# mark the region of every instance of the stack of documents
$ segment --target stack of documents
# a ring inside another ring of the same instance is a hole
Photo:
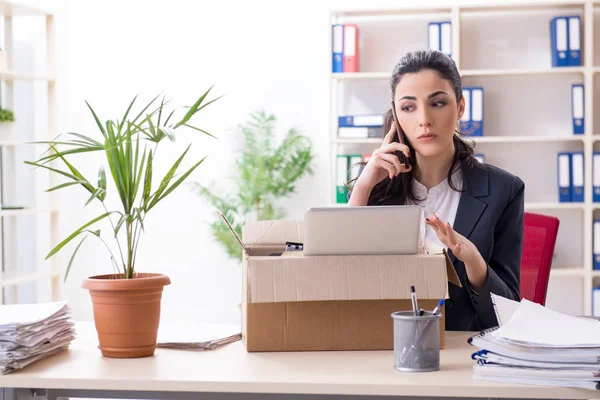
[[[519,303],[492,294],[499,326],[485,331],[469,339],[470,344],[481,349],[471,356],[477,363],[474,367],[474,378],[483,380],[548,386],[585,388],[595,390],[600,390],[600,320],[565,315],[524,299]]]
[[[65,301],[39,304],[0,305],[0,375],[6,374],[66,349],[75,337],[74,322],[71,318],[71,310]]]

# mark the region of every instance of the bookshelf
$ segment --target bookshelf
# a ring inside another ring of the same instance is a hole
[[[381,139],[349,139],[337,137],[338,115],[382,114],[389,108],[390,94],[389,81],[393,68],[400,57],[408,51],[427,48],[427,26],[428,22],[451,21],[452,57],[457,64],[465,86],[483,86],[485,90],[485,132],[483,137],[474,137],[475,153],[485,153],[487,162],[520,176],[526,183],[525,207],[527,211],[557,216],[561,221],[549,286],[547,305],[562,312],[590,315],[592,310],[592,287],[600,285],[600,271],[593,270],[593,218],[600,218],[600,204],[592,201],[592,153],[600,150],[600,12],[600,0],[526,1],[510,0],[496,3],[458,4],[450,7],[446,4],[410,5],[387,8],[357,9],[335,9],[330,12],[330,24],[356,24],[359,30],[359,72],[332,72],[332,45],[328,47],[329,103],[329,161],[328,182],[330,205],[337,205],[335,192],[336,174],[336,155],[341,154],[368,154],[380,145]],[[550,49],[550,19],[559,15],[579,15],[581,19],[582,66],[552,68]],[[559,151],[582,151],[584,155],[584,203],[558,203],[556,158]],[[583,135],[573,135],[571,125],[571,84],[584,83],[585,109],[585,131]]]
[[[55,63],[55,36],[54,15],[44,10],[0,0],[0,11],[3,28],[3,48],[6,52],[7,62],[5,70],[0,70],[0,89],[2,106],[15,112],[15,122],[0,124],[0,153],[1,157],[0,212],[0,304],[57,300],[60,295],[60,272],[58,267],[59,259],[43,261],[51,243],[58,243],[58,217],[57,198],[54,192],[44,193],[46,189],[56,184],[56,178],[42,170],[33,170],[23,163],[24,159],[33,159],[43,148],[30,142],[54,139],[57,135],[57,117]],[[31,54],[16,48],[23,42],[14,39],[14,26],[23,22],[37,26],[44,35],[45,46],[41,49],[34,48],[35,53],[43,54],[46,62],[45,71],[36,74],[36,65],[31,65]]]

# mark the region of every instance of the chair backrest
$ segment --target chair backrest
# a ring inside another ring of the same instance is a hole
[[[539,304],[545,305],[546,296],[552,261],[559,225],[559,219],[553,216],[549,216],[535,213],[524,212],[524,239],[522,252],[520,286],[520,297]]]

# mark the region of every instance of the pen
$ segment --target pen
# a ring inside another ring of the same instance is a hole
[[[419,314],[419,310],[418,308],[416,295],[415,290],[415,288],[412,284],[411,287],[411,294],[412,304],[414,315],[414,316],[418,316]]]
[[[438,304],[434,309],[432,313],[433,315],[437,315],[441,309],[442,306],[444,305],[445,301],[444,299],[441,299]]]

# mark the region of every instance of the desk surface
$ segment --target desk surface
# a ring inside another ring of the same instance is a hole
[[[69,350],[33,364],[22,370],[0,377],[0,387],[63,389],[159,391],[182,392],[288,393],[299,394],[343,394],[421,396],[555,398],[600,398],[600,393],[586,390],[513,385],[473,380],[471,354],[474,348],[466,342],[471,333],[447,332],[447,348],[441,351],[441,371],[425,373],[404,373],[393,370],[393,351],[317,352],[247,353],[242,342],[237,342],[213,351],[199,352],[158,348],[153,357],[137,359],[111,359],[102,357],[97,346],[96,333],[92,322],[81,322],[77,325],[78,337],[72,344]],[[204,338],[212,326],[196,324],[196,329],[202,329]]]

